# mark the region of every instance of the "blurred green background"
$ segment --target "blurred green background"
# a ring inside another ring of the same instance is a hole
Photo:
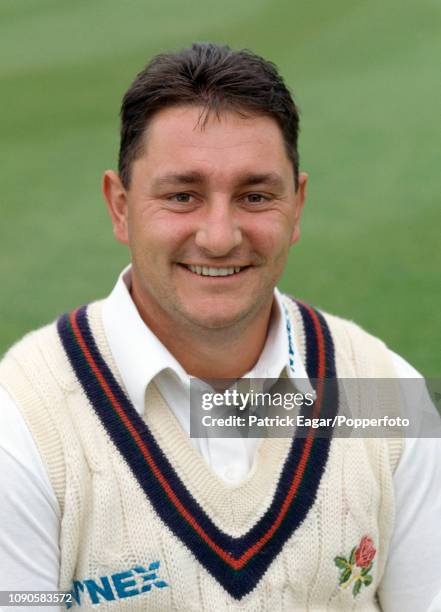
[[[0,0],[1,139],[0,254],[1,301],[0,306],[0,352],[27,331],[84,302],[107,295],[129,255],[114,240],[100,192],[102,170],[116,166],[118,142],[118,114],[121,97],[137,72],[159,51],[180,48],[195,40],[209,40],[252,49],[277,63],[302,109],[301,160],[310,177],[309,197],[304,218],[302,240],[293,250],[281,287],[326,310],[354,320],[384,340],[427,376],[440,376],[439,353],[441,330],[439,311],[440,286],[441,4],[438,0],[346,0],[299,2],[288,0],[191,0],[133,1],[100,0]]]

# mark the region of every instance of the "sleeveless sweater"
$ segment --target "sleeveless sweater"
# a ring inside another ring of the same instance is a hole
[[[144,418],[140,417],[129,400],[107,343],[101,319],[101,302],[97,302],[63,317],[56,323],[28,335],[10,350],[0,365],[0,382],[19,406],[40,452],[62,511],[60,538],[61,558],[59,588],[73,592],[72,604],[85,610],[228,611],[381,610],[375,596],[386,564],[394,517],[392,474],[401,454],[402,439],[351,439],[314,436],[314,432],[290,438],[265,438],[259,446],[251,473],[238,485],[228,485],[210,470],[174,417],[153,383],[147,387]],[[315,416],[326,406],[327,416],[338,411],[338,390],[325,382],[337,378],[390,378],[395,376],[385,345],[355,325],[283,296],[289,322],[311,379],[316,379]],[[362,406],[374,401],[361,393],[349,399]],[[385,401],[393,412],[395,398],[392,393]]]

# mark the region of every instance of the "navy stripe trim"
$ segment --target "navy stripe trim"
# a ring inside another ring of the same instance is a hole
[[[254,588],[288,539],[303,521],[314,501],[329,453],[329,439],[318,438],[314,439],[308,464],[295,497],[283,521],[271,538],[255,556],[240,570],[234,570],[210,548],[184,519],[167,497],[152,471],[146,468],[146,462],[119,416],[115,412],[85,358],[72,331],[68,315],[64,315],[58,321],[58,330],[66,352],[77,376],[89,400],[113,442],[125,460],[161,519],[192,552],[195,556],[235,599],[240,599]],[[139,435],[149,449],[162,473],[179,499],[213,541],[235,558],[239,558],[247,550],[271,527],[286,496],[288,488],[303,451],[306,439],[296,437],[283,467],[272,503],[260,520],[245,535],[235,538],[219,530],[185,487],[152,434],[112,374],[97,347],[87,319],[86,306],[78,311],[77,318],[78,326],[90,352],[101,373]],[[317,371],[316,334],[307,312],[302,311],[307,340],[308,356],[308,376]],[[334,372],[332,339],[323,317],[318,313],[327,348],[326,355],[327,372]]]

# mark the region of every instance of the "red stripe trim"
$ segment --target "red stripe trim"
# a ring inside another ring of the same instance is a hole
[[[324,378],[325,370],[325,350],[324,339],[321,327],[320,322],[316,313],[309,305],[299,300],[297,300],[308,312],[313,322],[317,337],[318,349],[318,358],[319,362],[318,367],[318,379],[320,380]]]
[[[76,339],[88,363],[106,395],[119,416],[129,431],[155,475],[170,499],[187,521],[212,549],[230,565],[234,567],[234,558],[214,543],[178,499],[156,464],[153,458],[131,422],[127,417],[124,410],[111,390],[96,364],[83,338],[76,319],[78,310],[70,314],[70,322]]]
[[[279,527],[285,516],[301,482],[310,454],[313,441],[312,428],[307,437],[301,457],[286,497],[273,524],[261,538],[242,555],[239,559],[235,559],[231,554],[225,551],[212,540],[180,501],[156,464],[152,456],[107,383],[91,354],[77,324],[78,309],[70,314],[70,323],[76,339],[88,363],[107,397],[120,418],[132,436],[150,467],[169,498],[184,518],[215,553],[223,559],[228,565],[236,570],[240,569],[265,545]],[[317,334],[319,353],[319,380],[317,386],[317,396],[314,414],[319,410],[322,398],[323,388],[322,378],[325,370],[324,365],[324,342],[319,321],[314,311],[305,305],[312,317]]]
[[[310,428],[305,443],[302,455],[288,493],[277,517],[274,523],[264,536],[242,555],[240,561],[246,562],[256,553],[257,553],[272,536],[280,525],[289,508],[291,502],[296,493],[303,476],[311,450],[314,439],[312,427]],[[318,378],[316,391],[317,395],[313,414],[313,418],[317,416],[320,410],[323,394],[323,381],[325,370],[325,351],[324,340],[320,323],[318,318],[314,310],[309,305],[302,303],[308,311],[313,321],[315,330],[317,335],[318,351]]]

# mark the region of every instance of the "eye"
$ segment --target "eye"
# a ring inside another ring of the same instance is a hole
[[[170,196],[169,200],[181,203],[186,203],[190,202],[192,197],[190,193],[180,192],[182,193],[177,193],[171,196]]]
[[[244,196],[244,199],[246,203],[255,204],[259,204],[268,202],[271,198],[269,196],[259,193],[249,193]]]

